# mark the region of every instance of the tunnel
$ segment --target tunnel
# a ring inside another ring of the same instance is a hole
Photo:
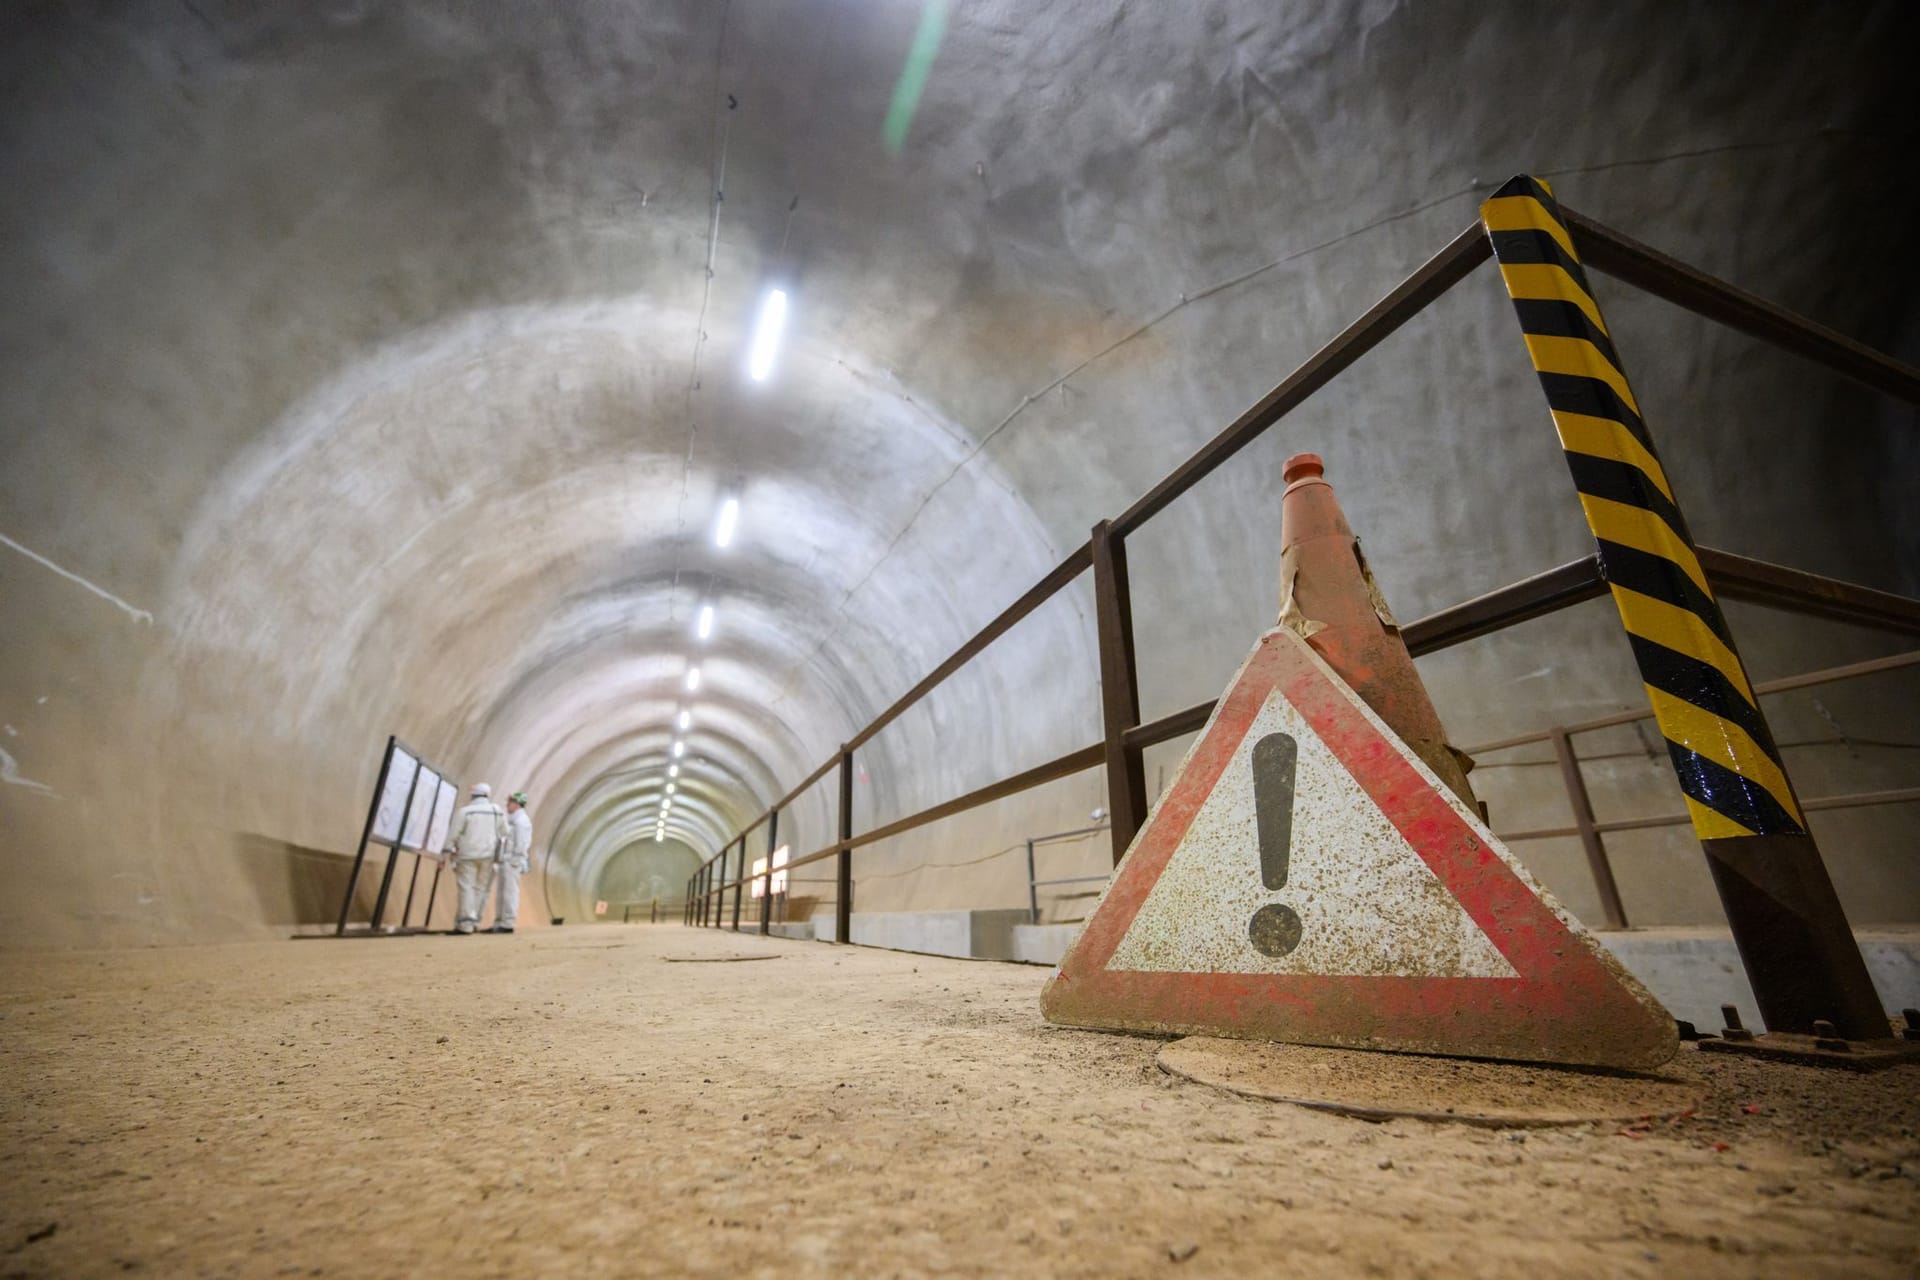
[[[877,1132],[836,1157],[840,1085],[875,1089],[869,1116],[915,1106],[913,1053],[978,1058],[979,1074],[938,1078],[973,1106],[1003,1105],[1008,1071],[1117,1073],[1163,1138],[1180,1129],[1151,1044],[1045,1038],[1037,989],[1145,816],[1117,813],[1103,762],[1127,732],[1218,698],[1283,608],[1282,477],[1290,457],[1323,459],[1384,616],[1409,635],[1448,610],[1595,555],[1596,541],[1497,261],[1439,294],[1128,533],[1126,669],[1076,555],[1464,235],[1477,246],[1483,202],[1530,174],[1577,214],[1734,293],[1762,301],[1831,347],[1783,346],[1757,301],[1726,323],[1595,268],[1594,296],[1688,530],[1747,585],[1721,594],[1834,897],[1890,1014],[1920,1002],[1920,866],[1914,827],[1920,355],[1909,51],[1920,21],[1896,2],[1841,7],[994,0],[130,0],[18,4],[0,15],[0,894],[17,1101],[9,1147],[107,1122],[65,1080],[108,1024],[254,1009],[230,1042],[269,1062],[243,1089],[269,1115],[274,1082],[411,1037],[402,1057],[480,1034],[472,1019],[442,1029],[399,984],[458,962],[452,865],[374,836],[390,738],[465,799],[523,793],[532,823],[515,939],[479,1000],[501,1026],[559,1018],[567,1034],[499,1032],[543,1111],[494,1118],[591,1143],[586,1093],[618,1108],[636,1162],[700,1222],[764,1243],[721,1248],[740,1268],[787,1260],[806,1274],[1099,1273],[1075,1257],[1128,1196],[1101,1117],[1028,1241],[970,1247],[957,1219],[887,1200]],[[1421,652],[1416,660],[1447,739],[1473,756],[1471,788],[1527,875],[1625,960],[1688,1026],[1765,1020],[1603,576],[1573,605]],[[1911,1186],[1911,1065],[1863,1078],[1831,1126],[1850,1153],[1806,1156],[1812,1114],[1787,1107],[1754,1174],[1719,1189],[1734,1216],[1835,1161],[1892,1170],[1875,1194]],[[97,1273],[141,1198],[8,1180],[5,1225],[26,1274]],[[814,1162],[780,1167],[891,1208],[885,1248],[848,1244],[866,1229],[815,1202],[789,1221],[779,1192],[727,1209],[728,1153],[752,1141]],[[1168,1190],[1110,1275],[1236,1256],[1217,1239],[1232,1217],[1268,1211]],[[1560,1259],[1571,1272],[1734,1271],[1738,1230],[1705,1218]],[[475,1240],[435,1253],[386,1211],[329,1199],[302,1230],[366,1219],[407,1239],[381,1266],[427,1272],[473,1262]],[[126,1256],[180,1274],[269,1272],[268,1258],[178,1250],[142,1226]],[[1890,1201],[1861,1239],[1858,1274],[1911,1265],[1913,1201]],[[1204,716],[1132,751],[1145,806],[1181,777]],[[1453,1244],[1357,1244],[1330,1267],[1474,1270]],[[1285,1126],[1251,1102],[1209,1102],[1192,1121],[1237,1149]],[[692,1253],[650,1254],[631,1218],[582,1227],[637,1250],[607,1272],[695,1273]],[[1545,1149],[1575,1161],[1567,1130],[1527,1146],[1406,1148],[1434,1167]],[[847,1014],[845,1045],[808,1002],[860,981],[890,1017]],[[908,820],[1081,752],[1082,765],[930,821]],[[988,1124],[969,1160],[1075,1139]],[[1353,1167],[1383,1186],[1400,1137],[1370,1128]],[[1843,1267],[1811,1236],[1775,1241],[1787,1272]],[[660,1165],[672,1125],[744,1125]],[[1518,1208],[1491,1231],[1489,1272],[1517,1267]],[[216,1129],[239,1115],[237,1095],[207,1093],[187,1108]],[[913,1155],[923,1194],[956,1176],[933,1147]],[[1343,1235],[1321,1197],[1305,1233],[1319,1255]],[[618,1200],[603,1139],[580,1185]],[[467,1170],[491,1188],[531,1183],[532,1165]],[[526,1242],[517,1265],[549,1271],[579,1258]],[[1712,1078],[1710,1098],[1773,1087],[1759,1075]],[[345,1262],[317,1235],[277,1260]],[[770,1091],[791,1050],[801,1102]],[[647,1106],[639,1074],[686,1077]]]

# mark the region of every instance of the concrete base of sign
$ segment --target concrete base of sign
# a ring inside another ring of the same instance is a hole
[[[1671,928],[1595,933],[1599,940],[1679,1019],[1691,1022],[1705,1034],[1719,1031],[1721,1004],[1735,1004],[1748,1027],[1764,1026],[1732,937],[1724,930]],[[1920,931],[1906,930],[1863,930],[1856,933],[1865,961],[1888,1011],[1920,1006]],[[1082,926],[1075,924],[1016,925],[1013,931],[1014,959],[1025,963],[1056,965]]]
[[[1369,1120],[1407,1118],[1499,1128],[1545,1127],[1599,1122],[1612,1123],[1676,1115],[1700,1104],[1707,1087],[1692,1075],[1683,1057],[1656,1074],[1622,1073],[1188,1036],[1161,1048],[1156,1062],[1167,1074],[1241,1094]]]

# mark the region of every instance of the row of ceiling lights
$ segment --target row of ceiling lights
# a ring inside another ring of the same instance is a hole
[[[748,375],[755,381],[764,381],[772,372],[786,321],[789,300],[784,290],[772,289],[763,300],[749,356]],[[655,829],[655,842],[663,842],[680,771],[679,760],[685,755],[685,735],[692,725],[692,706],[684,706],[677,715],[663,795]],[[713,536],[716,547],[725,550],[732,541],[739,519],[739,499],[730,495],[723,501],[716,519]],[[695,638],[703,643],[711,638],[715,623],[714,604],[703,602],[696,615]],[[690,694],[698,691],[702,677],[701,667],[695,662],[686,669],[685,689]]]

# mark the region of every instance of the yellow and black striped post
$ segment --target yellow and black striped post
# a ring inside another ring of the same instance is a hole
[[[1546,184],[1523,174],[1507,182],[1479,210],[1560,438],[1601,562],[1766,1024],[1771,1030],[1809,1033],[1816,1018],[1830,1020],[1844,1037],[1887,1038],[1889,1025],[1721,613],[1559,208]]]

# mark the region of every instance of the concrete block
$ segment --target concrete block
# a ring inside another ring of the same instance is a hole
[[[1012,932],[1013,959],[1017,962],[1053,966],[1059,963],[1069,946],[1082,930],[1083,923],[1059,924],[1036,924],[1019,923],[1014,925]]]
[[[1705,1031],[1717,1031],[1721,1025],[1720,1005],[1734,1003],[1748,1027],[1765,1028],[1731,935],[1722,928],[1668,928],[1596,933],[1604,945],[1677,1017]],[[852,938],[856,944],[931,954],[1056,966],[1084,924],[1028,924],[1025,909],[853,913]],[[1870,973],[1888,1011],[1920,1006],[1920,930],[1874,930],[1857,934]],[[809,923],[773,927],[797,931],[781,935],[834,941],[835,918],[830,911],[816,914]]]
[[[854,944],[927,954],[1009,961],[1014,959],[1013,930],[1029,914],[1023,909],[852,913],[851,940]],[[830,911],[812,917],[813,935],[818,940],[835,941],[835,919]]]
[[[1717,1031],[1722,1025],[1721,1004],[1735,1004],[1746,1027],[1764,1029],[1756,1001],[1731,935],[1726,930],[1674,928],[1597,933],[1605,945],[1677,1018],[1691,1022],[1702,1031]],[[1862,931],[1855,936],[1884,1005],[1890,1010],[1920,1006],[1920,931]]]

